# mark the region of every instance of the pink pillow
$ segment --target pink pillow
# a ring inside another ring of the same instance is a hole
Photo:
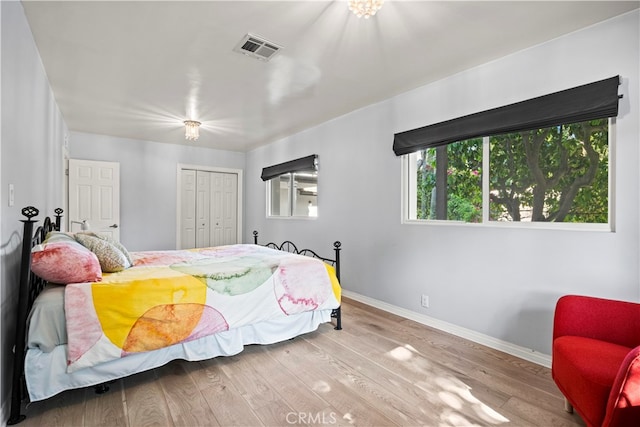
[[[102,273],[97,256],[89,250],[76,242],[54,242],[43,245],[42,250],[34,250],[32,254],[31,271],[49,283],[64,284],[102,281]]]

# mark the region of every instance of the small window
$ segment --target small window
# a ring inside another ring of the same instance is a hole
[[[277,217],[317,217],[317,195],[318,191],[317,178],[317,171],[310,170],[283,174],[268,181],[267,180],[268,198],[268,216]]]
[[[318,211],[318,189],[317,154],[275,165],[264,168],[261,177],[266,182],[267,196],[267,217],[317,217]]]

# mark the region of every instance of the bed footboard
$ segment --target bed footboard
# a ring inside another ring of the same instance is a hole
[[[336,277],[340,283],[340,261],[341,241],[335,241],[333,245],[334,251],[334,258],[328,258],[320,256],[314,251],[310,249],[298,249],[294,243],[288,240],[287,240],[282,243],[278,245],[278,244],[272,242],[262,245],[263,246],[278,250],[316,258],[333,266],[334,266],[336,273]],[[331,317],[336,319],[336,330],[342,330],[341,313],[341,307],[337,308],[332,310]],[[258,245],[258,231],[253,231],[254,244]]]

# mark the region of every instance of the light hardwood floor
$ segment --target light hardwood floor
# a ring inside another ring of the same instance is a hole
[[[266,346],[249,346],[239,355],[200,362],[175,361],[163,367],[114,382],[109,393],[96,395],[92,388],[65,392],[44,402],[33,402],[26,410],[27,419],[20,426],[137,426],[154,425],[197,426],[287,426],[291,425],[424,426],[585,426],[579,417],[564,412],[562,397],[552,381],[549,369],[347,299],[343,303],[343,331],[335,331],[330,324],[321,325],[318,331],[282,343]]]

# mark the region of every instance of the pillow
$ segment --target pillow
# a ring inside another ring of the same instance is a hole
[[[133,258],[131,256],[128,250],[118,241],[107,235],[95,233],[91,231],[83,231],[76,234],[84,234],[92,236],[99,238],[108,242],[114,246],[122,252],[131,266],[134,264]]]
[[[90,282],[100,281],[102,278],[102,273],[98,259],[96,255],[81,245],[75,242],[54,242],[37,246],[32,253],[31,269],[34,274],[51,283],[62,284]]]
[[[131,266],[131,264],[121,250],[108,241],[92,235],[83,233],[76,233],[75,238],[80,244],[87,248],[97,256],[101,268],[103,272],[109,273],[121,271]]]
[[[65,242],[75,242],[75,240],[73,236],[73,234],[69,233],[54,231],[52,231],[47,234],[44,242],[42,243]]]

